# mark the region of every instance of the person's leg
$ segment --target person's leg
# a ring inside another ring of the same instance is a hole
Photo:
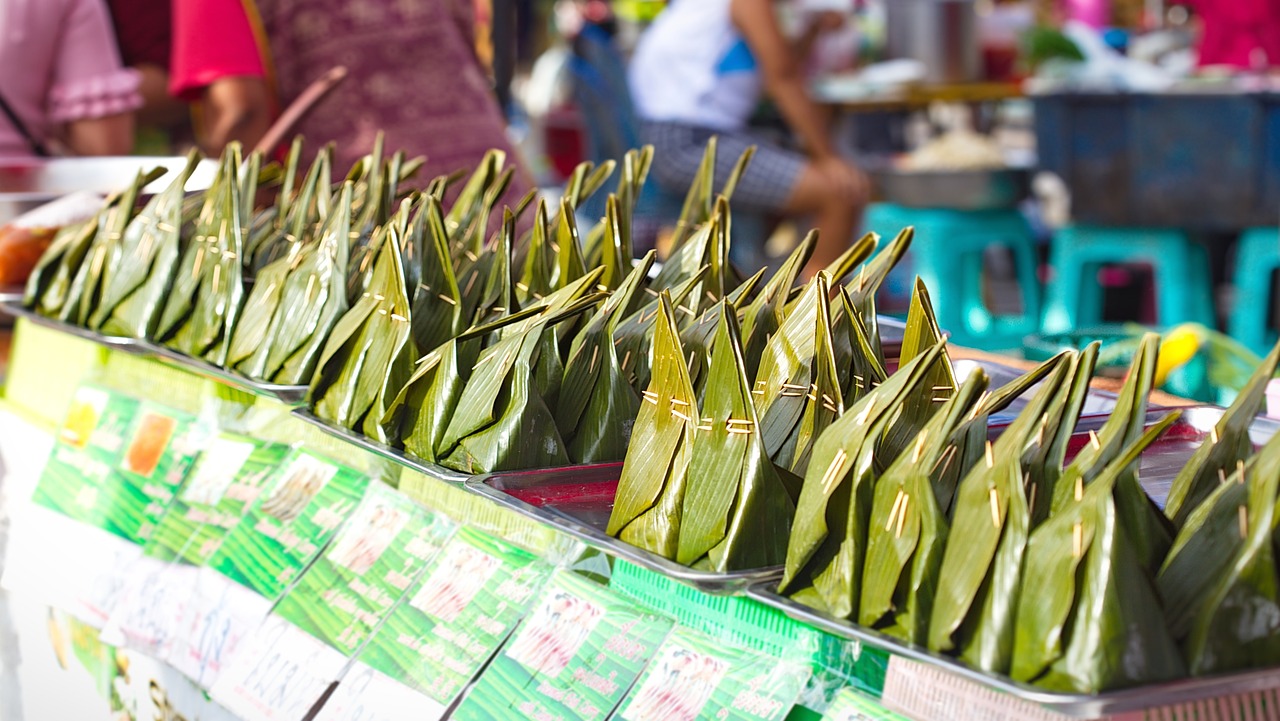
[[[818,244],[803,272],[806,278],[821,270],[835,260],[848,248],[867,202],[869,189],[866,181],[859,171],[837,159],[825,162],[815,161],[807,163],[800,172],[791,189],[784,209],[791,215],[813,215],[820,234]]]

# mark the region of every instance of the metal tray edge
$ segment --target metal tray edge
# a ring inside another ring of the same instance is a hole
[[[366,451],[392,461],[404,467],[445,483],[462,484],[472,476],[457,471],[416,459],[401,451],[341,427],[335,426],[316,416],[303,406],[292,410],[290,414],[329,435],[352,444]]]
[[[866,644],[895,655],[928,665],[982,686],[1070,717],[1088,719],[1153,709],[1171,705],[1280,687],[1280,671],[1270,669],[1206,678],[1191,677],[1177,681],[1106,692],[1094,695],[1053,692],[983,672],[963,664],[952,658],[904,643],[891,637],[824,614],[776,593],[772,581],[752,584],[745,590],[748,597],[780,611],[789,617],[836,636]]]
[[[465,487],[472,492],[489,499],[510,510],[560,530],[590,546],[617,558],[670,578],[711,595],[730,595],[743,591],[753,584],[778,579],[782,572],[782,567],[722,574],[695,570],[660,557],[603,534],[562,514],[558,514],[535,507],[487,485],[484,477],[473,477],[466,482]]]

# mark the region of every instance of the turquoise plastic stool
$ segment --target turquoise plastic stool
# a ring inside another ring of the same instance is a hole
[[[975,211],[912,208],[880,202],[869,207],[865,215],[866,228],[883,236],[882,247],[905,226],[915,226],[915,236],[909,254],[917,274],[930,290],[939,324],[956,344],[987,350],[1019,348],[1023,337],[1037,330],[1040,308],[1034,234],[1022,214],[1015,209]],[[982,300],[983,254],[989,246],[1006,246],[1012,253],[1021,299],[1021,314],[993,316]]]
[[[1168,327],[1188,321],[1216,327],[1208,256],[1204,249],[1178,230],[1069,226],[1058,230],[1052,241],[1050,260],[1054,275],[1048,286],[1043,329],[1044,333],[1061,333],[1102,324],[1103,292],[1094,277],[1101,266],[1112,264],[1147,264],[1153,269],[1156,298],[1157,325]]]
[[[1268,326],[1268,315],[1272,273],[1280,267],[1280,229],[1272,227],[1247,229],[1238,239],[1233,280],[1236,294],[1229,318],[1229,335],[1259,355],[1267,354],[1277,341],[1277,332]]]

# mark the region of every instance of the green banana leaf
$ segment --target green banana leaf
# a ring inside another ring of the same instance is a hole
[[[945,349],[927,371],[925,392],[908,398],[903,408],[902,420],[892,425],[884,441],[891,457],[897,457],[907,450],[921,427],[934,412],[954,394],[957,385],[950,359]],[[921,280],[917,277],[909,309],[900,356],[900,360],[909,360],[930,348],[944,342],[943,336],[937,322],[928,291]]]
[[[700,228],[709,220],[713,212],[714,186],[714,177],[718,140],[716,136],[712,136],[707,143],[696,175],[686,193],[681,212],[672,233],[671,243],[672,255]]]
[[[875,302],[875,296],[892,270],[906,253],[914,237],[914,228],[908,227],[903,229],[887,247],[875,255],[861,267],[859,271],[845,286],[849,293],[853,304],[868,332],[867,337],[872,343],[877,357],[883,366],[885,360],[881,344]]]
[[[1016,681],[1035,682],[1048,689],[1092,693],[1142,684],[1172,680],[1185,675],[1185,667],[1168,631],[1151,576],[1144,572],[1130,533],[1117,510],[1116,485],[1145,448],[1176,419],[1176,412],[1159,422],[1115,455],[1087,488],[1076,487],[1067,505],[1034,531],[1027,545],[1025,575],[1018,606],[1014,656],[1010,674]]]
[[[119,255],[119,249],[125,230],[136,214],[135,202],[144,182],[144,176],[140,173],[118,202],[107,207],[100,216],[99,226],[85,257],[75,270],[65,298],[59,312],[59,319],[72,325],[85,326],[101,303],[103,287],[103,274],[110,260]]]
[[[808,235],[799,243],[745,310],[742,325],[742,332],[747,370],[753,379],[757,376],[759,362],[769,338],[780,326],[784,317],[783,310],[793,286],[812,254],[817,242],[817,231],[810,231]]]
[[[766,450],[778,465],[790,468],[808,391],[813,382],[814,359],[817,345],[819,310],[828,304],[829,279],[824,272],[819,272],[807,284],[803,293],[764,348],[753,388]]]
[[[1217,487],[1222,474],[1232,471],[1238,463],[1252,455],[1253,447],[1247,431],[1266,401],[1266,386],[1275,374],[1280,358],[1280,343],[1262,361],[1230,407],[1216,425],[1210,438],[1200,446],[1174,479],[1166,501],[1165,514],[1180,528],[1191,513]]]
[[[717,304],[701,313],[691,325],[680,328],[682,346],[688,351],[690,360],[690,376],[700,403],[705,393],[707,381],[706,371],[710,361],[712,347],[719,324],[719,308]],[[723,300],[729,303],[736,318],[765,273],[765,269],[761,269],[728,294]]]
[[[867,393],[886,379],[888,374],[882,359],[878,341],[873,342],[869,337],[869,333],[857,311],[846,288],[837,286],[837,298],[833,299],[831,315],[836,366],[841,391],[847,406],[859,400]]]
[[[555,289],[555,279],[557,268],[557,255],[551,240],[545,200],[540,200],[537,206],[531,240],[525,257],[521,279],[516,286],[522,301],[537,300],[549,294]]]
[[[620,357],[620,370],[638,392],[648,386],[651,378],[651,347],[660,310],[660,300],[655,298],[622,321],[614,332],[614,342]],[[704,268],[681,285],[669,292],[675,313],[692,314],[688,304],[698,302],[692,293],[699,287],[708,268]],[[647,288],[646,293],[658,293],[651,288]]]
[[[680,343],[671,295],[665,291],[660,294],[653,339],[652,377],[633,428],[613,507],[606,532],[626,542],[673,560],[678,552],[681,515],[699,414],[683,350]]]
[[[853,618],[858,611],[860,589],[877,465],[889,465],[895,459],[879,459],[879,438],[908,395],[918,392],[928,367],[942,350],[941,345],[907,363],[826,429],[816,441],[796,510],[779,591],[839,618]]]
[[[420,234],[422,251],[419,259],[416,284],[411,288],[414,340],[419,349],[429,349],[437,347],[463,330],[462,297],[452,265],[447,232],[440,203],[434,196],[426,195],[421,199],[413,228],[414,234]]]
[[[582,254],[581,243],[573,210],[566,200],[562,200],[561,210],[555,233],[555,248],[557,255],[557,262],[552,288],[557,290],[585,275],[587,270]]]
[[[953,434],[975,408],[988,384],[985,374],[979,371],[967,377],[964,383],[945,403],[914,439],[912,450],[899,456],[876,482],[868,532],[867,550],[862,579],[858,621],[863,626],[881,629],[912,644],[925,643],[948,530],[944,509],[940,508],[934,495],[932,478]]]
[[[160,310],[172,281],[180,250],[180,236],[185,185],[196,165],[198,154],[193,150],[188,156],[186,165],[163,192],[153,197],[142,211],[129,223],[119,244],[113,244],[102,272],[103,292],[101,302],[90,316],[88,325],[108,335],[147,339],[158,323]]]
[[[322,351],[309,393],[309,404],[316,415],[340,426],[361,431],[380,442],[393,443],[398,440],[389,436],[381,423],[395,395],[407,382],[412,373],[416,350],[413,346],[409,303],[405,289],[401,255],[394,239],[384,234],[376,250],[368,289],[337,322]]]
[[[784,562],[794,505],[763,447],[742,352],[742,345],[734,307],[727,301],[719,303],[719,321],[712,353],[706,397],[692,443],[692,454],[679,521],[676,561],[689,565],[701,564],[704,559],[711,570],[723,572],[780,565]]]
[[[109,209],[109,205],[95,216],[82,224],[66,227],[56,234],[50,246],[39,260],[27,282],[24,297],[24,305],[47,317],[59,317],[67,299],[72,281],[88,252]]]
[[[699,273],[704,266],[710,267],[703,280],[702,287],[695,291],[701,309],[704,296],[717,300],[723,298],[728,289],[736,285],[732,280],[729,259],[730,226],[731,220],[727,201],[722,197],[717,200],[714,211],[707,222],[683,244],[674,250],[650,285],[655,292],[674,289]]]
[[[640,409],[640,399],[623,374],[613,341],[614,331],[622,318],[640,297],[648,272],[657,256],[651,250],[612,294],[601,310],[573,340],[555,413],[556,425],[567,444],[569,459],[575,463],[587,464],[621,460],[625,455],[630,436],[630,429]]]
[[[815,346],[809,375],[811,382],[809,388],[803,391],[803,410],[795,433],[780,450],[777,459],[782,466],[802,477],[806,474],[814,441],[844,412],[844,398],[840,385],[835,354],[835,342],[828,305],[820,298],[816,306],[818,311],[815,327]]]

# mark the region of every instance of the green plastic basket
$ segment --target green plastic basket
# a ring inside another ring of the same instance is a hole
[[[811,664],[817,672],[828,673],[876,697],[882,692],[889,657],[884,652],[833,636],[787,616],[779,610],[743,596],[711,595],[660,574],[621,560],[615,560],[610,584],[612,588],[653,610],[669,616],[679,624],[721,642],[758,651],[773,656]]]

